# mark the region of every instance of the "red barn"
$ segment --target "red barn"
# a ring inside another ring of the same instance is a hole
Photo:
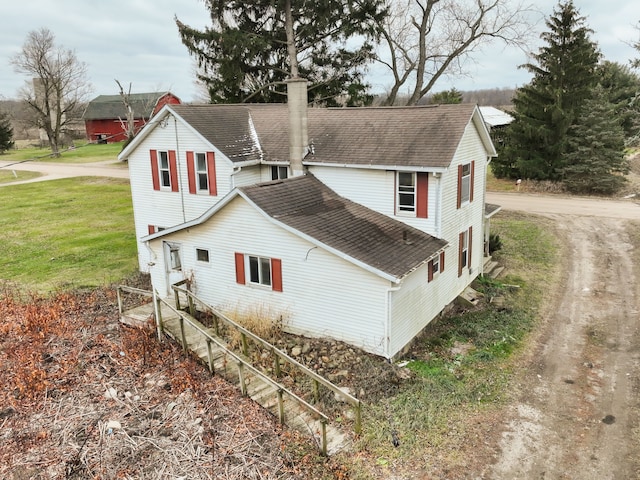
[[[126,109],[121,95],[101,95],[90,101],[84,114],[85,128],[88,140],[104,143],[118,142],[126,140]],[[129,103],[134,112],[136,134],[146,124],[148,120],[166,104],[180,104],[181,100],[170,92],[150,92],[150,93],[129,94]]]

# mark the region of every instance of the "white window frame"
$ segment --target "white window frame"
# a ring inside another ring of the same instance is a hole
[[[271,168],[271,177],[272,181],[279,180],[287,179],[289,175],[288,168],[287,166],[276,165],[272,165]]]
[[[416,172],[398,171],[396,174],[396,214],[406,216],[416,216],[417,212],[417,177]],[[411,184],[405,184],[401,183],[401,176],[407,176],[411,176]],[[405,199],[413,198],[412,204],[403,204],[401,200]]]
[[[271,259],[272,258],[246,254],[245,256],[246,280],[248,284],[267,288],[271,289],[273,283],[272,276]]]
[[[471,194],[471,173],[472,169],[471,164],[472,163],[462,164],[461,187],[460,185],[461,204],[466,204],[470,202]]]
[[[462,234],[462,248],[461,261],[463,269],[469,267],[468,255],[469,249],[469,230],[465,230]]]
[[[171,166],[169,158],[169,151],[158,151],[157,154],[158,168],[158,172],[160,187],[162,189],[171,189]],[[166,167],[162,165],[166,160]]]
[[[195,174],[196,192],[209,194],[209,175],[207,158],[207,154],[204,152],[194,152],[194,166]],[[204,181],[205,187],[200,186],[202,181]]]
[[[210,263],[210,254],[209,249],[198,247],[195,248],[196,258],[197,263],[208,264]],[[206,260],[204,260],[200,258],[200,253],[202,252],[206,253]]]

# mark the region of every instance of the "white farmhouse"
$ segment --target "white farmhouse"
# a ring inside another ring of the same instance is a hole
[[[485,173],[495,151],[479,109],[473,105],[448,105],[417,107],[308,109],[295,80],[288,105],[166,105],[119,156],[129,164],[140,270],[151,274],[153,286],[162,295],[169,295],[171,284],[188,277],[196,295],[222,310],[266,310],[285,319],[285,328],[292,333],[342,340],[391,360],[482,272],[485,248]]]

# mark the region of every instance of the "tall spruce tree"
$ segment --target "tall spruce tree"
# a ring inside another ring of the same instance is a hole
[[[597,46],[590,38],[591,30],[585,26],[585,18],[580,16],[572,1],[558,4],[553,14],[546,22],[548,30],[540,36],[546,43],[533,58],[536,63],[529,63],[522,66],[534,75],[530,83],[517,90],[514,100],[514,120],[508,128],[504,151],[494,167],[495,175],[555,181],[561,181],[567,147],[569,129],[581,111],[585,99],[590,97],[591,91],[597,82],[596,69],[600,56]]]
[[[614,114],[619,118],[625,134],[625,142],[629,142],[640,134],[640,76],[631,70],[628,66],[620,64],[616,62],[603,61],[598,69],[599,83],[604,89],[609,100],[614,105]]]
[[[267,102],[286,102],[286,93],[283,82],[292,74],[287,47],[286,14],[290,13],[293,20],[293,34],[299,62],[298,74],[309,81],[309,101],[326,105],[355,105],[368,103],[372,100],[363,79],[365,65],[372,59],[373,47],[370,41],[376,35],[373,20],[380,20],[386,13],[383,7],[384,0],[331,0],[319,2],[310,2],[303,0],[258,0],[251,2],[220,0],[204,0],[213,25],[200,31],[175,19],[182,42],[196,59],[199,68],[198,79],[207,87],[212,103]],[[357,37],[366,39],[358,48],[347,48],[346,42]]]
[[[598,86],[593,90],[592,97],[585,102],[580,114],[570,128],[567,151],[565,155],[566,163],[563,169],[563,183],[566,188],[573,193],[599,194],[612,194],[621,188],[625,182],[624,175],[628,173],[630,168],[628,160],[624,157],[624,130],[621,124],[620,116],[615,114],[615,105],[609,101],[608,94],[602,87]]]
[[[14,144],[13,137],[13,129],[8,115],[4,112],[0,112],[0,154],[12,148]]]

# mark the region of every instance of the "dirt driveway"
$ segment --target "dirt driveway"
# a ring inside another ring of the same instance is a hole
[[[503,208],[539,213],[556,220],[563,243],[563,278],[559,289],[550,293],[541,331],[531,350],[526,370],[521,380],[519,400],[510,407],[500,438],[495,463],[482,473],[482,478],[503,479],[572,479],[591,480],[640,478],[640,329],[640,266],[634,263],[634,252],[630,237],[629,220],[640,220],[640,205],[632,201],[616,202],[586,199],[565,200],[555,197],[488,194],[488,202],[502,204]]]

